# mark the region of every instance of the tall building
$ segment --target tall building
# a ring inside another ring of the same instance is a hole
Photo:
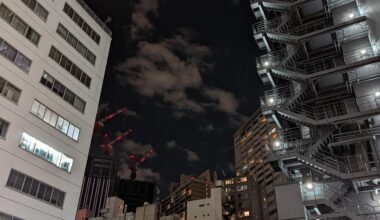
[[[380,0],[306,0],[294,1],[252,0],[250,4],[257,21],[254,25],[254,37],[262,55],[257,58],[257,71],[264,84],[272,87],[261,100],[263,111],[270,123],[274,123],[279,129],[270,135],[268,147],[273,153],[266,159],[272,162],[276,170],[280,170],[295,183],[276,187],[279,215],[280,219],[375,219],[380,217],[375,215],[379,206],[380,170],[379,154],[380,144],[378,137],[380,129],[380,80],[379,76],[380,66],[379,42],[380,32]],[[292,205],[284,197],[289,196],[292,191]]]
[[[224,196],[225,196],[223,203],[224,203],[224,214],[226,219],[230,219],[233,217],[244,220],[251,220],[256,213],[255,211],[258,209],[258,203],[256,202],[257,194],[259,190],[258,185],[254,183],[252,176],[240,176],[226,179],[222,181],[223,183]],[[258,217],[256,215],[256,220]]]
[[[114,194],[114,189],[116,185],[118,165],[118,160],[111,157],[99,156],[89,156],[86,167],[85,174],[82,186],[78,209],[88,209],[92,212],[95,217],[100,216],[100,210],[105,207],[105,204],[108,197]]]
[[[96,114],[102,86],[111,40],[111,32],[82,1],[67,0],[63,1],[21,0],[0,0],[0,167],[0,213],[7,218],[32,220],[51,219],[75,219],[76,212]]]
[[[234,135],[235,155],[235,167],[237,177],[242,176],[252,177],[256,190],[253,190],[252,212],[250,214],[250,219],[261,220],[267,220],[277,219],[277,214],[275,198],[275,184],[282,184],[286,182],[285,176],[280,172],[275,171],[267,160],[266,160],[270,154],[267,146],[269,142],[269,135],[276,130],[276,126],[269,123],[267,119],[263,115],[260,108],[236,131]]]
[[[181,220],[186,220],[186,209],[188,201],[203,199],[211,197],[211,188],[215,187],[216,178],[216,174],[208,170],[197,177],[184,175],[181,175],[180,182],[177,184],[172,184],[170,195],[162,200],[160,209],[160,216],[168,216],[174,214],[178,214]]]
[[[132,180],[122,179],[117,179],[115,187],[115,191],[112,193],[123,200],[127,206],[128,212],[136,212],[136,208],[143,205],[147,202],[153,204],[156,191],[156,184],[152,182]]]

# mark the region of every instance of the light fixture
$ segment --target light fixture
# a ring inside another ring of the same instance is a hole
[[[280,145],[280,142],[279,141],[275,141],[274,145],[277,147],[281,146]]]
[[[380,96],[380,92],[378,90],[375,94],[376,97],[379,97]]]
[[[264,64],[264,66],[269,66],[270,63],[267,61],[265,61]]]
[[[269,101],[270,104],[274,103],[274,99],[272,98],[270,98]]]
[[[309,183],[305,186],[309,189],[313,189],[313,184],[311,183]]]
[[[354,14],[352,13],[350,13],[349,16],[350,19],[354,18]]]
[[[367,53],[367,50],[365,49],[363,49],[359,52],[363,55]]]

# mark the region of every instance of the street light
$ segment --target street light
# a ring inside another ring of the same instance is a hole
[[[275,141],[274,145],[277,147],[279,147],[281,143],[279,141]]]
[[[307,189],[311,189],[309,190],[313,189],[313,184],[311,183],[309,183],[306,185]]]

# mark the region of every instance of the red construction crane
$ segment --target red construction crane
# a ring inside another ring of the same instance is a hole
[[[144,156],[139,158],[139,157],[134,154],[130,154],[126,157],[123,158],[127,159],[124,161],[128,164],[128,168],[131,172],[130,177],[131,180],[135,180],[137,175],[137,170],[138,172],[137,166],[145,162],[149,157],[150,156],[154,153],[154,150],[152,149],[150,149]]]
[[[129,134],[132,132],[132,129],[127,129],[129,130],[125,132],[115,137],[115,138],[108,142],[104,144],[101,144],[100,146],[102,149],[104,154],[109,155],[113,154],[112,153],[113,145],[114,144],[122,140]],[[107,140],[108,138],[108,134],[106,134],[105,133],[104,140]]]
[[[100,119],[95,122],[94,130],[94,134],[99,134],[103,127],[104,127],[104,123],[109,120],[110,120],[119,114],[123,113],[126,114],[127,114],[128,110],[126,107],[123,107],[115,112],[111,113]]]

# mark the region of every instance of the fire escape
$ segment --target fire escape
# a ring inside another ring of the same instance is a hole
[[[278,129],[270,133],[268,148],[272,153],[268,159],[274,168],[285,173],[290,180],[300,184],[307,219],[351,219],[380,220],[380,196],[377,192],[380,188],[380,163],[379,158],[380,142],[377,138],[380,134],[380,54],[375,45],[368,23],[368,19],[360,8],[359,1],[353,0],[251,0],[251,6],[257,22],[253,25],[254,36],[261,54],[256,61],[258,73],[263,83],[272,87],[261,99],[262,111],[271,122],[277,124]]]

